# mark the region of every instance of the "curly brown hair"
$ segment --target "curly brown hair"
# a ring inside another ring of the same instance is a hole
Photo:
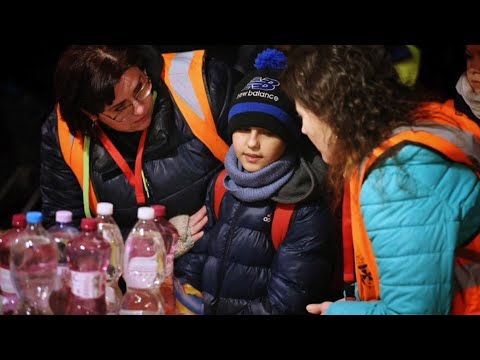
[[[337,137],[334,147],[335,156],[330,165],[327,180],[334,196],[334,206],[340,205],[344,178],[376,147],[390,135],[392,130],[399,126],[412,124],[420,115],[414,111],[428,98],[416,93],[401,83],[389,55],[383,46],[324,45],[317,46],[295,46],[288,52],[288,65],[283,75],[282,86],[286,93],[298,103],[325,121]]]

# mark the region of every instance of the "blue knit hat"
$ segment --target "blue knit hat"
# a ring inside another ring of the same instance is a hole
[[[230,137],[237,129],[252,127],[260,127],[278,135],[287,143],[294,141],[301,135],[301,124],[296,112],[294,104],[281,89],[281,84],[278,79],[282,69],[286,67],[286,57],[281,51],[274,49],[267,49],[259,54],[255,62],[256,70],[249,73],[236,86],[233,99],[228,117],[229,122],[228,126],[228,130]]]

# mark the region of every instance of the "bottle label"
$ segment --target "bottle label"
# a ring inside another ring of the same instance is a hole
[[[152,288],[154,285],[157,278],[158,260],[157,255],[154,255],[150,257],[137,257],[131,258],[127,266],[125,274],[125,278],[127,286],[140,289]]]
[[[69,277],[70,271],[67,265],[63,264],[59,264],[57,268],[57,275],[55,280],[54,291],[57,291],[65,287],[69,287]]]
[[[96,299],[104,295],[105,291],[105,278],[104,273],[96,271],[94,272],[85,272],[71,271],[71,290],[74,295],[79,297],[83,299]]]
[[[135,310],[130,310],[122,309],[119,311],[119,315],[162,315],[162,313],[160,310],[156,312],[149,311]]]
[[[16,293],[14,285],[11,279],[10,272],[9,270],[5,269],[2,267],[0,267],[0,286],[3,292],[15,294]]]

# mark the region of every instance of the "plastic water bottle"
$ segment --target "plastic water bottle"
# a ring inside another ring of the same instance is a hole
[[[159,287],[164,278],[165,268],[165,247],[161,236],[157,226],[153,221],[154,215],[154,210],[149,207],[140,207],[138,210],[138,221],[132,229],[127,238],[125,246],[124,263],[124,277],[127,287],[127,291],[123,297],[120,315],[164,315],[164,310]]]
[[[179,235],[176,227],[165,218],[166,214],[166,207],[162,205],[153,205],[155,216],[154,220],[158,227],[163,238],[167,255],[166,256],[165,278],[160,287],[161,292],[164,302],[166,315],[175,315],[175,305],[176,303],[173,276],[174,258],[175,248]]]
[[[72,226],[72,211],[60,210],[56,212],[56,225],[48,229],[50,235],[56,243],[59,253],[56,282],[55,283],[54,288],[50,296],[49,303],[52,310],[55,315],[61,315],[65,314],[65,309],[66,303],[70,289],[70,277],[68,265],[65,254],[66,245],[75,237],[81,233],[76,228]]]
[[[65,313],[69,315],[106,315],[106,310],[105,290],[106,284],[106,273],[111,253],[110,246],[107,241],[98,235],[96,219],[83,218],[81,222],[81,234],[73,239],[67,244],[66,251],[66,255],[71,277],[71,290],[67,302]]]
[[[56,244],[46,231],[42,226],[43,216],[41,212],[33,211],[26,214],[27,227],[11,245],[10,264],[11,276],[20,300],[17,313],[23,315],[53,315],[52,311],[49,305],[49,298],[54,286],[57,272],[58,258],[58,252]]]
[[[4,233],[0,235],[0,291],[2,306],[2,311],[4,315],[13,315],[16,311],[18,303],[18,297],[16,293],[14,285],[11,279],[10,270],[10,252],[11,244],[15,241],[26,226],[26,214],[14,214],[12,220],[12,228]]]
[[[118,284],[121,274],[122,276],[123,268],[124,242],[121,232],[113,217],[113,204],[106,202],[100,202],[97,206],[97,216],[98,230],[102,237],[109,242],[111,249],[111,254],[109,264],[107,270],[107,283],[106,292],[107,314],[111,315],[118,314],[121,306],[122,294]]]

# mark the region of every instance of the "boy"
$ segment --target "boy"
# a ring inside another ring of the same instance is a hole
[[[277,69],[259,69],[249,74],[240,81],[236,89],[229,114],[229,133],[232,137],[232,143],[225,161],[226,174],[224,185],[227,190],[220,204],[218,219],[214,211],[215,178],[208,188],[206,203],[209,221],[203,236],[187,254],[176,260],[175,275],[182,284],[189,284],[203,293],[204,314],[305,314],[307,304],[333,298],[334,270],[337,266],[337,238],[334,231],[335,221],[322,197],[320,185],[325,167],[319,156],[305,159],[298,150],[303,141],[294,105],[281,90]],[[277,203],[295,204],[295,211],[283,242],[276,250],[272,242],[272,219]],[[256,64],[267,63],[265,56],[279,56],[278,51],[269,49],[259,55]]]

